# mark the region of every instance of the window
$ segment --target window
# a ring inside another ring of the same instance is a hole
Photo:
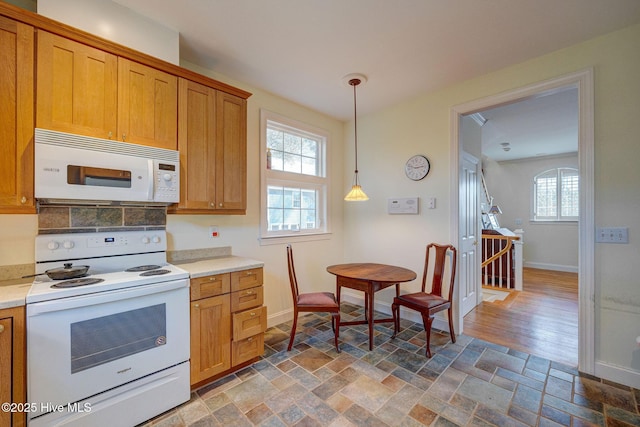
[[[559,168],[546,171],[534,177],[533,194],[533,221],[577,221],[579,216],[579,179],[578,170],[573,168]]]
[[[261,238],[297,235],[315,235],[328,233],[327,209],[328,191],[328,178],[326,172],[327,135],[322,131],[264,110],[261,113],[261,147],[263,147],[261,182],[261,189],[263,196],[261,218]]]

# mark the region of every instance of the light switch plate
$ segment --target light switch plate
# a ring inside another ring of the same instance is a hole
[[[628,231],[628,227],[602,227],[596,229],[596,243],[616,243],[625,244],[629,242]]]
[[[388,214],[418,214],[419,197],[413,198],[394,198],[388,199]]]

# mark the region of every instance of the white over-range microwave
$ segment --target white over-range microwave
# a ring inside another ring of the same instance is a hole
[[[179,151],[145,146],[35,128],[35,197],[43,203],[105,203],[122,202],[134,204],[169,204],[179,202],[180,190]]]

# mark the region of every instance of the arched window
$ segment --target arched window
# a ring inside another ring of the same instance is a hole
[[[545,171],[535,176],[533,182],[533,221],[577,221],[579,217],[579,177],[578,170],[574,168],[558,168]]]

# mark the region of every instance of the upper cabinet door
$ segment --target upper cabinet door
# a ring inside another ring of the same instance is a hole
[[[178,148],[180,152],[181,164],[181,178],[180,183],[181,195],[178,209],[191,209],[207,211],[215,208],[215,177],[216,161],[215,157],[216,107],[216,90],[200,84],[184,79],[180,79],[179,88],[179,105],[180,117],[178,125]]]
[[[246,100],[223,92],[218,92],[216,112],[217,116],[216,125],[217,129],[216,146],[216,199],[217,209],[233,211],[244,213],[246,209],[246,163],[247,159],[246,150]]]
[[[36,123],[37,127],[101,138],[116,138],[117,112],[117,56],[38,29],[37,60],[37,104]]]
[[[173,150],[177,150],[177,127],[178,77],[123,58],[118,59],[118,138],[123,141]]]
[[[0,157],[0,213],[35,213],[33,181],[34,89],[34,28],[4,17],[0,17],[0,141],[3,153]]]

